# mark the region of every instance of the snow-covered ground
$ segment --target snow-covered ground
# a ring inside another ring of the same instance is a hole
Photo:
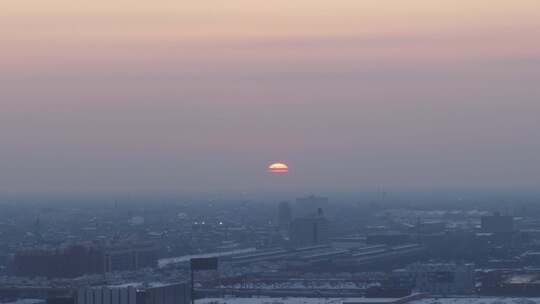
[[[266,298],[263,297],[259,298],[239,298],[205,299],[196,300],[196,304],[341,304],[345,302],[361,302],[367,300],[364,298]],[[383,304],[388,303],[389,299],[369,299],[370,304],[375,302]]]
[[[291,281],[268,283],[263,282],[247,283],[238,283],[224,286],[220,286],[221,288],[246,289],[266,289],[264,290],[273,289],[322,289],[366,289],[370,287],[375,287],[380,286],[380,284],[354,283],[356,282],[338,281],[312,280],[289,280]]]
[[[43,304],[47,301],[39,299],[38,299],[20,299],[22,300],[18,300],[11,302],[0,302],[0,303],[9,304]]]
[[[409,304],[540,304],[540,298],[516,298],[494,297],[467,297],[461,298],[455,297],[457,298],[429,298],[413,301]]]
[[[227,298],[221,299],[201,299],[196,301],[196,304],[341,304],[345,302],[370,303],[379,303],[383,304],[390,303],[396,299],[378,299],[372,298],[368,299],[364,298]],[[515,298],[493,297],[459,297],[454,298],[433,298],[411,301],[410,304],[540,304],[540,298]]]

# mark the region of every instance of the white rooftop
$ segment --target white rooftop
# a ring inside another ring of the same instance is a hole
[[[341,304],[345,302],[364,303],[378,303],[383,304],[392,303],[398,299],[394,298],[312,298],[288,297],[284,298],[256,297],[251,298],[209,298],[196,300],[196,304]]]
[[[362,303],[380,303],[382,304],[391,303],[397,299],[393,298],[279,298],[261,297],[259,298],[212,298],[196,300],[196,304],[341,304],[345,302]],[[496,297],[454,297],[450,298],[429,298],[408,302],[408,304],[540,304],[540,298],[518,298]]]

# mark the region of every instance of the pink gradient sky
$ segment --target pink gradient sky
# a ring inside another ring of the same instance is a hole
[[[540,2],[531,0],[499,1],[388,0],[284,1],[231,0],[185,1],[115,1],[19,0],[0,3],[0,191],[143,190],[194,190],[217,189],[250,190],[272,187],[327,190],[464,188],[536,188],[540,178],[540,122]],[[294,168],[284,182],[267,177],[266,166],[274,160],[284,160]]]

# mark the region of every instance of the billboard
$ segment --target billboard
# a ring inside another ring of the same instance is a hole
[[[195,258],[191,259],[191,270],[193,271],[208,270],[217,270],[218,266],[218,260],[217,256],[212,258]]]

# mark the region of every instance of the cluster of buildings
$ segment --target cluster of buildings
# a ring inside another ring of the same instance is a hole
[[[146,284],[136,283],[129,283],[116,286],[103,286],[80,288],[72,298],[75,304],[174,304],[184,304],[191,303],[191,295],[190,284],[186,283],[169,284],[153,283]]]
[[[304,246],[313,246],[328,243],[330,238],[329,224],[327,219],[324,215],[324,208],[329,206],[329,199],[324,197],[309,196],[304,198],[297,198],[294,210],[295,209],[299,215],[293,218],[293,209],[288,202],[280,202],[278,209],[278,226],[283,237],[290,241],[291,246],[299,247]]]
[[[123,217],[129,226],[119,226],[122,233],[96,225],[91,229],[85,224],[82,232],[64,242],[49,242],[42,223],[32,225],[34,233],[27,236],[34,245],[21,245],[7,259],[5,275],[0,277],[0,300],[34,296],[48,298],[50,303],[81,304],[166,304],[189,303],[192,298],[236,296],[370,298],[386,297],[401,298],[421,293],[440,296],[463,295],[514,295],[522,293],[539,296],[540,276],[540,222],[533,217],[520,216],[484,211],[460,211],[382,208],[374,204],[355,212],[356,205],[343,206],[345,211],[330,207],[329,198],[308,195],[291,203],[286,202],[257,206],[244,202],[226,208],[213,202],[206,206],[195,206],[193,210],[183,207],[172,212],[165,208],[148,212],[154,216],[134,216],[134,211]],[[195,293],[189,288],[191,258],[219,256],[219,269],[214,272],[203,272],[197,275]],[[87,233],[101,234],[90,241]],[[93,217],[90,223],[107,222]]]
[[[88,274],[100,274],[108,272],[121,271],[134,271],[139,269],[156,267],[158,258],[156,245],[151,242],[145,242],[123,241],[124,242],[106,243],[86,243],[66,244],[56,247],[43,247],[19,250],[15,255],[13,262],[13,273],[18,276],[43,277],[51,278],[76,277]]]

